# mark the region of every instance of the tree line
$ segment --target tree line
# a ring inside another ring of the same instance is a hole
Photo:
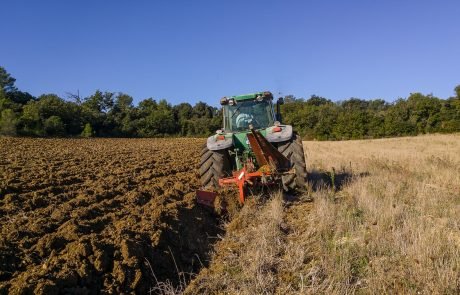
[[[306,139],[331,140],[374,138],[405,136],[432,133],[449,133],[460,132],[460,85],[454,88],[455,96],[443,100],[430,94],[412,93],[405,99],[400,98],[390,103],[381,99],[367,100],[356,98],[351,98],[343,101],[335,102],[325,98],[313,95],[308,99],[298,99],[292,96],[286,98],[287,103],[281,108],[285,123],[293,125],[298,132]]]
[[[133,98],[126,93],[103,92],[98,90],[93,94],[82,99],[76,95],[69,95],[68,99],[64,99],[55,94],[44,94],[38,97],[34,97],[28,93],[18,90],[14,84],[16,80],[0,66],[0,134],[7,135],[32,136],[43,136],[124,137],[151,137],[174,136],[205,136],[212,133],[221,127],[221,115],[219,110],[203,102],[198,102],[193,106],[188,103],[182,103],[173,106],[163,99],[158,101],[152,98],[142,100],[137,106],[133,106]]]
[[[223,126],[221,110],[200,101],[193,106],[188,103],[172,105],[163,99],[158,101],[152,98],[142,100],[136,107],[133,103],[133,99],[129,94],[97,91],[88,97],[82,98],[76,95],[70,95],[66,100],[54,94],[46,94],[36,97],[21,91],[15,85],[15,80],[4,68],[0,66],[0,135],[38,136],[129,137],[200,136],[208,136]],[[390,103],[381,99],[367,100],[356,98],[335,102],[323,97],[312,95],[309,99],[297,98],[291,95],[285,96],[285,104],[281,106],[283,123],[290,124],[306,139],[331,140],[373,138],[413,135],[428,133],[445,133],[460,132],[460,85],[454,89],[455,96],[445,99],[438,98],[430,94],[413,93],[406,99],[399,99]]]

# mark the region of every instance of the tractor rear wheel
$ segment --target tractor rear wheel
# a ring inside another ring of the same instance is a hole
[[[231,175],[232,171],[232,167],[229,154],[227,149],[214,151],[209,150],[205,144],[201,152],[200,170],[199,168],[201,184],[205,188],[219,188],[219,179],[227,176]]]
[[[306,169],[305,156],[302,142],[300,137],[295,132],[292,137],[289,141],[278,143],[277,147],[279,152],[281,152],[291,163],[291,167],[295,168],[295,173],[283,176],[282,177],[283,190],[288,191],[305,191],[306,187],[307,175]]]

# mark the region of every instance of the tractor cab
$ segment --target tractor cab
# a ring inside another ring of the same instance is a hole
[[[233,96],[229,98],[225,97],[220,100],[223,107],[223,129],[227,132],[240,132],[249,130],[249,126],[251,125],[256,129],[263,129],[274,125],[275,119],[272,102],[273,97],[270,92],[262,92],[253,94],[237,96]]]
[[[252,129],[257,130],[271,143],[286,141],[292,137],[292,126],[281,124],[280,105],[283,104],[283,99],[279,98],[276,104],[276,115],[274,111],[273,100],[273,96],[271,92],[266,91],[257,93],[228,97],[224,97],[220,100],[223,110],[223,128],[216,131],[216,134],[208,138],[207,143],[207,149],[215,151],[215,150],[230,149],[238,153],[247,152],[250,148],[247,135]],[[241,163],[237,161],[237,167],[242,167]]]

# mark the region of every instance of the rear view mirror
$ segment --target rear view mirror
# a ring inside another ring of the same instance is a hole
[[[220,104],[222,105],[226,105],[230,102],[229,101],[227,97],[223,97],[222,99],[221,97]]]
[[[279,97],[277,101],[276,108],[276,112],[275,116],[277,121],[282,122],[282,116],[280,110],[280,105],[283,105],[284,103],[284,99],[283,97]]]

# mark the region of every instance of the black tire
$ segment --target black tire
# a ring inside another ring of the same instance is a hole
[[[200,178],[203,188],[219,188],[219,178],[225,177],[231,175],[232,171],[232,167],[229,154],[227,149],[214,151],[209,150],[205,144],[201,152],[201,158],[199,171],[200,173]]]
[[[291,174],[282,176],[282,181],[284,191],[296,191],[300,192],[305,191],[306,187],[307,175],[306,169],[305,156],[302,142],[300,138],[295,132],[292,137],[289,141],[278,143],[277,147],[280,152],[291,162],[291,167],[295,168],[295,174]]]

